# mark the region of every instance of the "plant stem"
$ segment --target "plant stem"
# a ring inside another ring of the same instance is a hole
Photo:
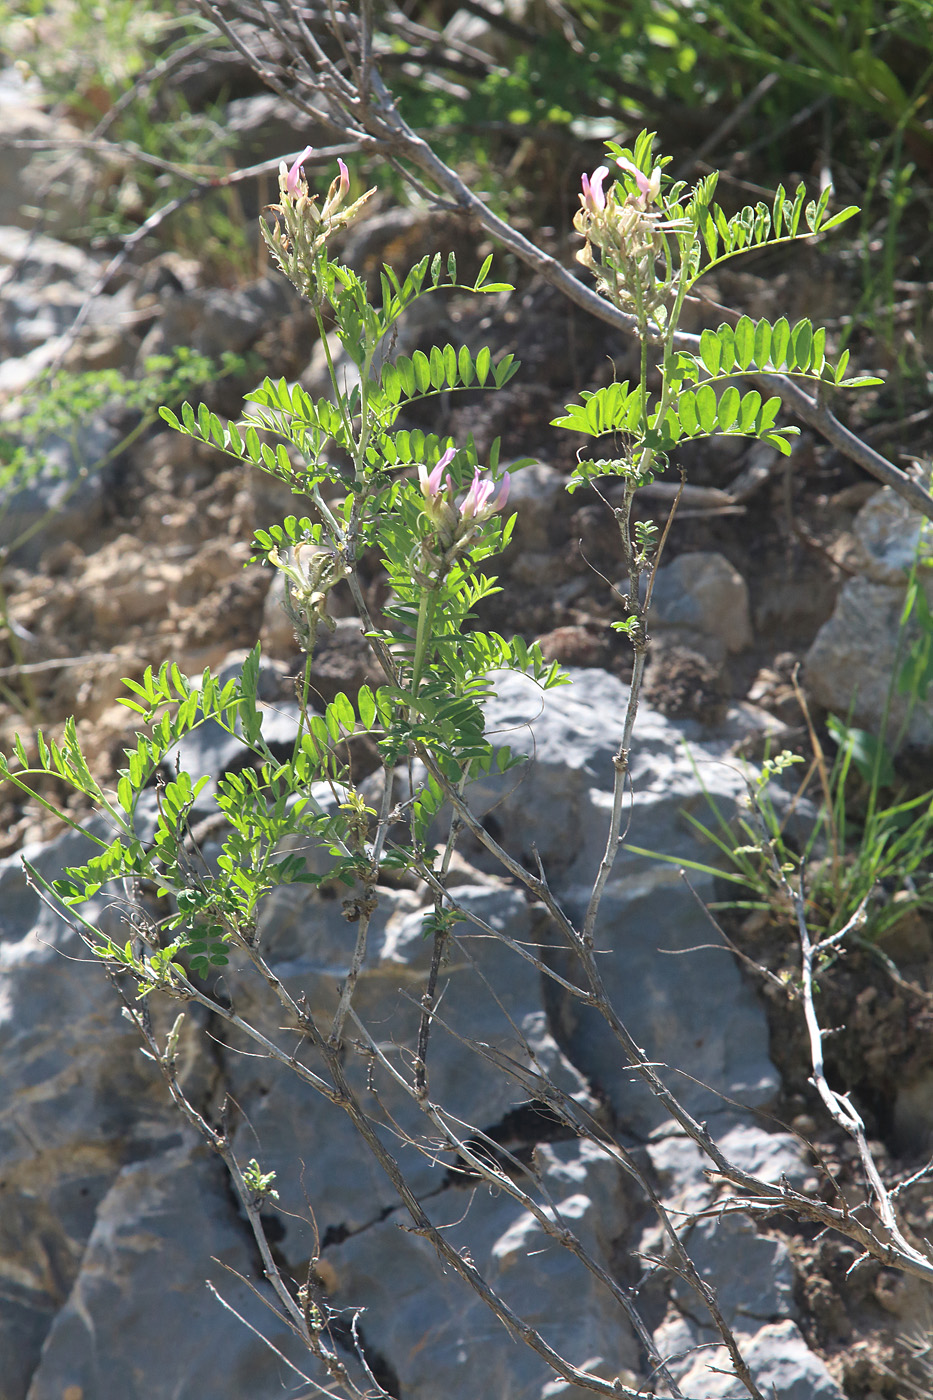
[[[417,698],[424,669],[428,644],[432,631],[437,599],[437,590],[433,588],[425,588],[422,593],[419,605],[419,612],[415,643],[415,649],[412,669],[411,688],[412,701]]]

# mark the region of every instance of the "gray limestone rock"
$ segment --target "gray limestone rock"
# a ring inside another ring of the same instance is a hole
[[[728,1323],[736,1330],[747,1330],[751,1319],[767,1322],[794,1314],[792,1261],[787,1247],[779,1240],[758,1233],[749,1220],[731,1215],[720,1219],[714,1216],[699,1221],[684,1232],[684,1243],[701,1277],[715,1288],[719,1304]],[[683,1280],[675,1279],[671,1296],[685,1312],[696,1308],[697,1302],[693,1289]]]
[[[887,714],[890,734],[897,733],[906,722],[908,741],[924,748],[933,745],[933,720],[929,703],[918,703],[909,710],[909,696],[892,692],[891,679],[898,671],[898,658],[920,633],[914,620],[902,634],[901,619],[906,596],[907,576],[922,539],[924,521],[887,487],[869,499],[852,524],[857,547],[854,557],[863,572],[844,583],[832,617],[820,629],[805,659],[805,679],[810,692],[820,705],[876,734]],[[928,605],[933,609],[933,580],[925,568],[919,578]]]
[[[0,1099],[0,1285],[0,1400],[22,1400],[48,1328],[68,1297],[102,1201],[123,1165],[176,1139],[181,1126],[138,1048],[138,1038],[121,1016],[118,997],[89,954],[75,927],[55,916],[28,885],[19,856],[0,862],[0,1059],[3,1065],[3,1093]],[[86,835],[69,831],[46,846],[26,848],[22,854],[46,880],[55,878],[65,864],[86,860],[94,848]],[[119,937],[119,919],[99,900],[88,911]],[[190,1082],[196,1085],[205,1068],[201,1060],[191,1067]]]
[[[780,1084],[768,1054],[768,1032],[755,998],[727,951],[710,945],[710,928],[692,894],[684,889],[676,866],[664,865],[658,875],[632,872],[629,888],[608,892],[595,930],[604,981],[610,999],[634,1039],[656,1065],[662,1078],[694,1116],[705,1120],[725,1111],[726,1098],[758,1108],[771,1101]],[[561,1010],[567,1053],[589,1078],[604,1087],[626,1127],[639,1134],[661,1127],[666,1119],[663,1108],[634,1075],[619,1074],[619,1045],[596,1013],[582,1011],[568,1001]],[[701,899],[713,899],[712,880],[691,873],[691,885]],[[557,966],[569,971],[562,957]]]
[[[100,274],[103,263],[79,247],[42,233],[14,226],[0,227],[0,286],[4,287],[3,320],[6,326],[10,317],[10,294],[25,283],[33,297],[50,287],[69,286],[74,296],[83,299],[93,288]]]
[[[253,1400],[275,1400],[302,1377],[273,1355],[246,1322],[307,1373],[306,1356],[290,1333],[262,1303],[275,1301],[233,1201],[223,1164],[190,1141],[154,1157],[122,1167],[101,1203],[68,1300],[56,1315],[25,1400],[57,1400],[71,1395],[97,1400],[220,1400],[237,1394]],[[229,1308],[229,1312],[205,1285],[208,1276]]]
[[[528,678],[502,672],[494,678],[497,693],[487,706],[487,732],[495,743],[533,760],[501,777],[481,778],[469,788],[470,806],[504,842],[511,853],[530,860],[533,848],[539,853],[553,888],[578,898],[590,889],[604,846],[612,783],[612,759],[619,743],[629,695],[628,686],[602,670],[570,668],[571,683],[543,694]],[[705,730],[693,720],[674,723],[642,705],[630,762],[635,802],[625,841],[671,856],[690,855],[701,849],[709,860],[712,845],[688,847],[692,829],[685,815],[712,819],[712,811],[704,791],[721,804],[734,804],[746,786],[740,763],[723,757],[727,745],[722,739],[714,746],[705,740]],[[657,881],[670,882],[670,870],[660,862],[622,850],[608,889],[646,887]]]
[[[431,1037],[427,1067],[429,1095],[464,1124],[492,1133],[533,1097],[505,1073],[482,1063],[465,1042],[494,1047],[526,1067],[530,1086],[543,1068],[585,1111],[597,1108],[581,1073],[566,1059],[548,1030],[539,976],[501,943],[462,923],[442,971],[443,999]],[[307,1190],[321,1231],[356,1229],[396,1203],[389,1183],[381,1177],[342,1114],[292,1076],[272,1075],[263,1061],[233,1056],[230,1061],[231,1091],[238,1102],[254,1104],[240,1134],[244,1152],[255,1131],[267,1154],[269,1168],[279,1172],[283,1204],[304,1218]],[[416,1052],[422,995],[431,961],[432,941],[424,937],[424,919],[431,911],[413,891],[384,895],[370,929],[369,948],[353,1005],[398,1070],[408,1071]],[[293,997],[305,996],[311,1013],[329,1027],[354,946],[355,929],[345,916],[341,899],[293,886],[278,890],[264,910],[260,931],[269,963]],[[364,1055],[348,1056],[345,1070],[365,1109],[388,1130],[401,1128],[419,1141],[430,1128],[420,1111],[384,1070]],[[516,940],[531,940],[534,921],[520,892],[495,883],[457,888],[461,905]],[[240,1014],[272,1036],[282,1019],[281,1007],[235,962],[223,980]],[[419,1192],[435,1192],[454,1160],[449,1151],[422,1153],[400,1142],[393,1130],[391,1148]],[[307,1163],[302,1182],[293,1168],[296,1160]]]
[[[789,1320],[767,1324],[756,1331],[742,1330],[737,1336],[753,1377],[764,1395],[776,1395],[781,1400],[844,1400],[844,1393],[821,1360],[808,1347],[796,1324]],[[711,1351],[708,1347],[695,1354],[691,1363],[677,1378],[685,1395],[701,1395],[709,1400],[736,1400],[747,1395],[745,1386],[731,1375],[731,1364],[724,1348],[715,1346]],[[663,1341],[675,1348],[697,1346],[686,1322],[677,1327],[669,1329]]]
[[[535,462],[511,474],[507,513],[518,513],[511,549],[507,559],[512,570],[528,555],[548,555],[548,568],[553,569],[555,560],[551,547],[550,530],[558,511],[566,510],[566,478],[557,469],[542,462]]]
[[[911,509],[905,501],[888,486],[875,493],[859,511],[852,528],[856,546],[854,561],[864,576],[874,582],[902,587],[929,527],[922,516]]]
[[[742,651],[752,640],[747,585],[741,575],[722,555],[712,552],[694,552],[680,555],[670,564],[661,566],[656,573],[652,596],[651,629],[661,640],[693,647],[718,663],[728,654]]]
[[[90,297],[105,264],[81,249],[48,236],[12,226],[0,228],[0,353],[4,358],[0,371],[0,393],[10,397],[26,392],[40,370],[67,349],[66,365],[71,369],[92,369],[125,364],[129,354],[124,342],[127,323],[132,321],[134,287],[130,281],[108,283],[107,293]],[[67,338],[80,312],[83,322],[74,346],[68,349]]]
[[[294,308],[296,295],[282,277],[263,277],[237,290],[202,289],[165,296],[163,315],[144,339],[139,352],[139,363],[143,365],[148,356],[165,353],[178,346],[186,346],[219,360],[224,351],[243,352]]]
[[[264,92],[249,96],[234,98],[226,104],[225,128],[235,142],[235,158],[239,166],[270,159],[278,153],[282,156],[296,148],[299,132],[303,142],[315,145],[325,144],[327,139],[324,127],[311,128],[306,114],[286,101],[278,94]],[[329,167],[319,172],[310,164],[307,173],[318,179],[322,188],[326,189],[330,176]],[[275,171],[268,176],[277,190]]]
[[[552,1392],[553,1374],[535,1353],[516,1344],[500,1322],[448,1267],[442,1267],[429,1243],[398,1227],[405,1222],[391,1217],[324,1253],[338,1283],[334,1301],[368,1299],[362,1322],[367,1341],[384,1357],[391,1357],[404,1397],[489,1396],[501,1400],[537,1400]],[[445,1224],[445,1233],[456,1250],[466,1251],[495,1289],[575,1365],[587,1365],[606,1379],[638,1367],[638,1348],[621,1307],[568,1252],[549,1239],[538,1222],[505,1195],[470,1187],[447,1190],[431,1204],[433,1218]],[[554,1214],[581,1239],[600,1265],[611,1268],[614,1246],[627,1227],[628,1213],[618,1165],[591,1143],[547,1144],[538,1148],[538,1167],[554,1202]],[[588,1392],[571,1386],[558,1392],[569,1400],[580,1400]]]
[[[630,762],[635,801],[626,814],[626,839],[605,890],[596,933],[609,995],[636,1040],[654,1060],[686,1071],[700,1083],[682,1079],[673,1085],[693,1112],[703,1116],[722,1110],[721,1092],[754,1106],[768,1101],[779,1085],[767,1052],[767,1029],[757,1003],[725,949],[711,948],[705,915],[680,878],[677,866],[632,849],[628,845],[702,864],[712,863],[713,846],[700,840],[685,814],[713,824],[712,798],[730,815],[746,786],[741,767],[698,739],[698,724],[675,725],[647,709],[640,710]],[[474,785],[470,802],[512,854],[530,862],[539,853],[551,884],[573,916],[581,918],[597,868],[611,804],[612,755],[618,744],[629,688],[602,671],[573,671],[574,684],[543,697],[525,678],[504,675],[488,711],[490,732],[514,750],[534,755],[527,767]],[[601,1084],[626,1122],[639,1131],[648,1131],[663,1121],[656,1101],[618,1069],[619,1048],[599,1018],[567,999],[558,1014],[571,1059],[589,1076]],[[701,899],[713,898],[713,877],[691,869],[690,883]],[[566,976],[572,961],[559,948],[553,955]]]

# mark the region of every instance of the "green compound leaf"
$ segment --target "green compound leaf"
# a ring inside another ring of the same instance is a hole
[[[390,404],[397,405],[404,398],[412,399],[448,390],[468,388],[476,382],[485,385],[491,373],[494,386],[500,388],[511,379],[521,366],[514,356],[507,354],[494,364],[488,347],[481,349],[474,358],[466,346],[456,347],[449,344],[442,347],[433,347],[428,355],[416,350],[411,358],[401,355],[382,369],[378,389]],[[378,407],[371,392],[370,407]]]
[[[553,425],[594,436],[617,432],[630,432],[636,427],[641,416],[643,400],[641,388],[630,390],[628,381],[608,385],[596,391],[583,391],[580,403],[568,405],[564,416],[551,421]]]
[[[825,232],[840,225],[859,211],[851,205],[827,218],[827,210],[832,191],[827,185],[816,201],[806,201],[806,189],[801,183],[792,198],[788,198],[783,186],[778,187],[770,208],[762,202],[747,206],[728,219],[721,207],[712,202],[713,185],[701,180],[696,187],[683,212],[688,220],[694,221],[705,246],[708,261],[701,270],[699,253],[687,262],[689,283],[732,256],[757,248]],[[682,186],[676,186],[678,200]]]

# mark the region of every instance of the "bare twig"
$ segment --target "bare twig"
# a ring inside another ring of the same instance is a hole
[[[822,1044],[823,1036],[816,1013],[813,994],[813,978],[814,962],[823,952],[832,946],[864,916],[864,901],[844,930],[815,944],[811,940],[806,918],[806,905],[803,870],[797,888],[792,891],[801,950],[803,999],[813,1072],[811,1080],[833,1120],[851,1136],[857,1145],[860,1160],[873,1197],[876,1210],[897,1254],[919,1265],[929,1277],[933,1277],[933,1257],[914,1248],[903,1234],[888,1191],[884,1185],[868,1143],[863,1120],[848,1096],[831,1089],[825,1075]]]
[[[253,1333],[268,1349],[303,1381],[313,1386],[317,1394],[332,1396],[335,1392],[330,1388],[320,1386],[302,1371],[253,1324],[228,1301],[220,1293],[211,1280],[206,1280],[206,1287],[225,1310],[230,1312],[244,1328]],[[235,1276],[248,1283],[234,1270],[230,1270]]]

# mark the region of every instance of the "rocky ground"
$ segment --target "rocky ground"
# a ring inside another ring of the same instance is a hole
[[[2,582],[13,637],[0,638],[0,746],[8,752],[16,734],[29,746],[34,721],[54,735],[70,715],[97,776],[111,778],[132,727],[118,700],[122,681],[170,657],[188,674],[219,665],[260,640],[286,704],[300,659],[269,571],[249,562],[252,531],[301,506],[278,484],[156,424],[131,449],[83,480],[73,453],[24,492],[7,489],[0,520],[5,541],[59,503],[49,523],[3,565]],[[902,545],[916,540],[919,525],[845,457],[805,430],[789,460],[738,440],[685,449],[681,462],[689,486],[671,526],[657,588],[646,698],[654,710],[754,759],[768,742],[808,753],[808,736],[793,683],[797,672],[819,726],[829,706],[844,714],[858,686],[855,715],[870,729],[881,715],[865,671],[881,674],[903,590]],[[536,459],[515,481],[516,537],[482,621],[498,630],[539,640],[547,658],[628,678],[627,643],[607,626],[618,614],[614,495],[564,491],[580,441],[548,424],[576,394],[632,371],[633,346],[563,303],[551,289],[506,266],[518,290],[475,305],[456,296],[432,302],[433,320],[404,328],[405,350],[451,340],[515,353],[523,368],[506,390],[439,401],[410,424],[475,438],[481,454],[500,436],[503,459]],[[229,349],[255,356],[264,373],[293,377],[320,390],[321,361],[306,309],[272,270],[219,289],[196,257],[145,248],[95,300],[83,329],[65,344],[71,322],[92,291],[106,256],[71,244],[66,220],[30,242],[13,210],[27,176],[11,167],[6,172],[0,243],[0,394],[8,417],[31,373],[61,350],[70,369],[139,368],[147,356],[187,344],[214,357]],[[900,971],[896,977],[868,952],[853,953],[824,974],[824,1023],[842,1028],[829,1049],[831,1072],[854,1091],[891,1178],[908,1177],[929,1155],[933,1122],[933,926],[918,916],[893,932],[886,950]],[[851,1248],[778,1220],[773,1231],[790,1250],[800,1329],[852,1400],[893,1400],[909,1391],[906,1331],[925,1315],[914,1284],[873,1264],[849,1274]],[[838,328],[852,290],[853,268],[826,245],[793,264],[758,262],[709,286],[710,299],[757,315],[804,315]],[[848,1142],[812,1112],[799,1007],[774,993],[767,1002],[773,1059],[785,1085],[768,1111],[811,1143],[829,1192],[851,1192],[858,1174]],[[427,214],[397,216],[385,200],[372,229],[345,256],[366,272],[385,259],[402,269],[426,251],[457,247],[466,270],[490,251],[472,231]],[[930,419],[882,388],[846,404],[845,417],[899,465],[930,464]],[[324,701],[368,677],[368,657],[339,589],[332,595],[339,626],[316,658],[313,683]],[[795,956],[785,927],[737,916],[729,926],[747,956],[778,973],[792,972]],[[55,835],[54,823],[10,789],[0,792],[0,856]],[[911,793],[931,781],[931,724],[923,712],[914,718],[900,762]],[[119,405],[90,423],[84,457],[91,466],[129,429]],[[203,387],[216,411],[234,414],[257,371]],[[924,1182],[904,1194],[906,1218],[921,1236],[930,1234],[933,1192]],[[674,471],[639,500],[641,515],[666,519]],[[861,371],[886,369],[883,347],[866,336],[852,348]],[[45,114],[6,94],[22,129],[41,129]],[[379,566],[371,563],[364,581],[375,609],[385,596]],[[78,166],[60,176],[62,210],[83,174]],[[720,320],[714,307],[698,305],[692,329]],[[912,324],[930,341],[930,322],[912,315]]]

